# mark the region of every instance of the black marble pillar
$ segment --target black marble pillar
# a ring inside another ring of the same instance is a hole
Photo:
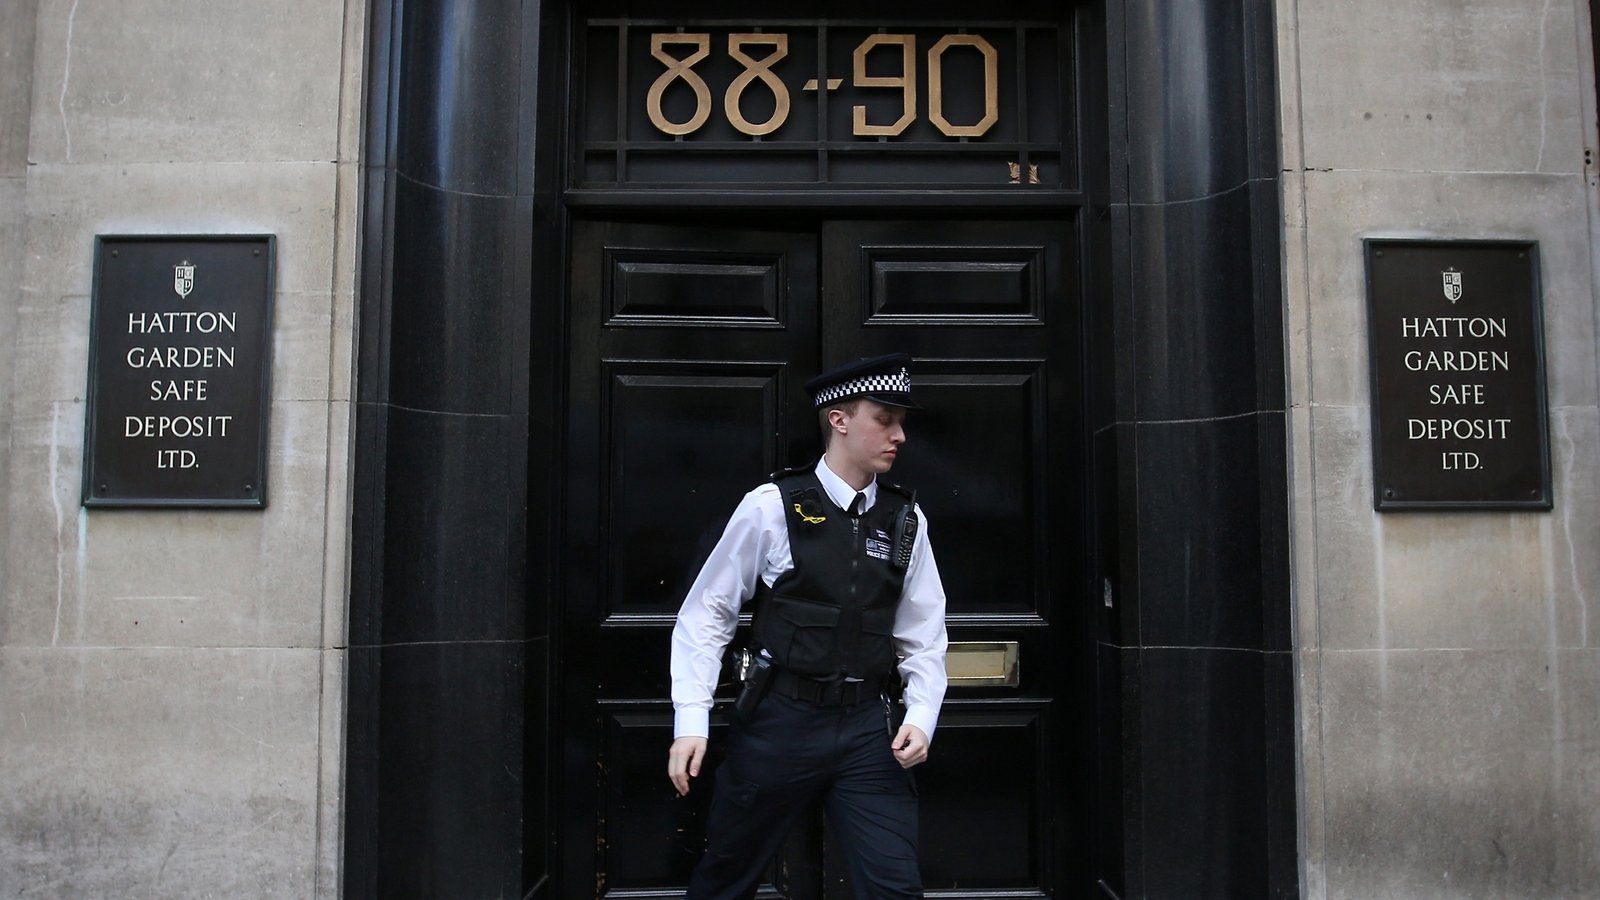
[[[1097,407],[1095,449],[1099,565],[1113,597],[1098,627],[1100,824],[1095,863],[1106,891],[1120,897],[1258,898],[1298,896],[1290,616],[1280,220],[1272,4],[1266,0],[1110,0],[1107,8],[1110,157],[1110,310],[1097,316],[1102,349],[1096,367],[1113,375],[1113,388]]]
[[[360,296],[347,745],[345,891],[351,897],[521,897],[544,873],[545,734],[526,734],[529,722],[543,721],[547,644],[542,597],[528,591],[543,560],[529,553],[530,534],[544,544],[548,522],[527,509],[547,486],[530,480],[530,455],[550,452],[529,440],[531,426],[548,432],[550,373],[531,362],[534,330],[552,328],[533,309],[560,310],[560,292],[536,286],[534,241],[536,211],[548,216],[549,184],[535,177],[537,98],[542,31],[540,3],[514,0],[375,0],[369,5],[368,88]]]

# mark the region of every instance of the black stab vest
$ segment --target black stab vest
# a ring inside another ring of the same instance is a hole
[[[891,564],[894,529],[900,513],[913,502],[909,494],[896,486],[880,481],[875,504],[856,521],[832,502],[812,469],[778,472],[772,479],[781,492],[794,567],[768,587],[758,579],[753,627],[756,643],[770,654],[776,666],[819,681],[847,677],[887,684],[897,663],[892,629],[906,574]]]

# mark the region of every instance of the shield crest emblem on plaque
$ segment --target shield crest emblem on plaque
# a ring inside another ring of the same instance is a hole
[[[1462,274],[1452,268],[1441,272],[1443,293],[1452,304],[1461,298],[1463,292],[1462,281]]]
[[[180,298],[186,298],[194,287],[195,271],[196,266],[186,261],[174,266],[174,275],[173,288]]]

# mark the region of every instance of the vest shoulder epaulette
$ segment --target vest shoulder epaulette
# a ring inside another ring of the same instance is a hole
[[[887,490],[904,498],[909,501],[915,501],[915,492],[897,483],[886,481],[878,478],[877,483],[880,490]]]
[[[769,480],[775,482],[785,478],[805,475],[811,473],[815,468],[815,462],[808,464],[783,468],[769,474]]]

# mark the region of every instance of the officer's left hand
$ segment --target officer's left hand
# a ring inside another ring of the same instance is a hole
[[[900,728],[891,745],[894,755],[902,767],[908,769],[925,761],[928,755],[929,742],[923,731],[915,725],[905,724]]]

